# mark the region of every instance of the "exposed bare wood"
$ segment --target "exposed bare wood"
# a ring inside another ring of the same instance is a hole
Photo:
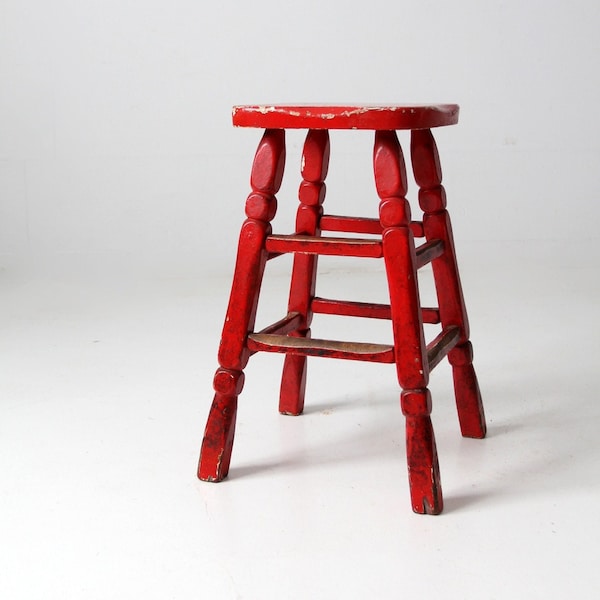
[[[348,342],[318,339],[310,339],[278,335],[250,334],[248,338],[248,348],[254,351],[276,352],[344,359],[386,363],[394,363],[394,346],[388,345],[359,342]]]

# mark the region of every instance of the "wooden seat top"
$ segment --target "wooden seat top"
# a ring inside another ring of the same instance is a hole
[[[232,113],[234,126],[270,129],[352,129],[375,130],[402,130],[425,129],[456,124],[458,122],[459,108],[456,104],[405,104],[401,105],[256,105],[234,106]]]

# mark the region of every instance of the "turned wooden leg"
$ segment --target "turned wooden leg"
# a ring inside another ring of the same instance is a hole
[[[449,362],[452,366],[456,401],[461,431],[463,437],[484,438],[486,434],[486,425],[482,400],[478,382],[472,362],[473,358],[472,344],[467,342],[455,347],[448,355]]]
[[[418,287],[415,244],[410,225],[411,219],[410,207],[406,199],[406,172],[402,153],[395,131],[378,131],[375,138],[374,159],[375,180],[378,194],[381,200],[379,207],[380,221],[383,231],[383,250],[389,289],[395,354],[398,379],[403,391],[401,397],[401,407],[406,419],[406,439],[408,470],[412,507],[416,513],[439,514],[443,506],[438,462],[434,434],[430,418],[431,398],[427,388],[429,373]]]
[[[198,477],[203,480],[210,481],[220,481],[227,476],[230,463],[234,437],[237,408],[237,398],[242,389],[244,376],[240,371],[235,372],[224,369],[218,369],[214,379],[214,386],[217,391],[214,397],[204,435],[198,472]]]
[[[256,152],[251,175],[251,192],[246,201],[246,220],[241,227],[236,263],[230,297],[218,355],[219,366],[213,382],[215,394],[209,415],[202,444],[197,477],[207,481],[220,481],[227,476],[234,437],[237,406],[237,398],[242,389],[244,381],[243,370],[249,359],[250,353],[247,347],[247,334],[253,331],[261,283],[268,254],[265,249],[265,240],[271,232],[270,222],[275,216],[277,203],[275,195],[281,184],[285,160],[285,141],[284,130],[266,130]]]
[[[303,178],[298,194],[300,203],[296,219],[296,234],[316,236],[320,234],[319,223],[322,213],[322,206],[325,196],[325,179],[328,168],[330,149],[329,135],[327,130],[309,130],[303,149],[301,173]],[[311,303],[314,296],[317,264],[317,255],[295,254],[293,264],[288,307],[288,313],[299,313],[301,317],[300,326],[291,335],[299,337],[310,337],[310,326],[312,319]],[[279,411],[284,414],[299,415],[303,412],[306,381],[307,357],[287,354],[285,358],[281,385]]]
[[[461,333],[459,343],[447,356],[452,367],[457,408],[462,435],[468,437],[481,438],[485,437],[486,427],[482,401],[476,376],[472,363],[473,357],[472,346],[469,340],[469,325],[460,281],[450,217],[446,209],[446,197],[444,188],[441,184],[442,178],[441,168],[436,144],[430,130],[417,130],[412,132],[411,141],[411,152],[414,176],[419,186],[419,204],[424,212],[423,223],[425,236],[428,241],[438,239],[444,241],[444,253],[432,262],[433,273],[437,292],[442,327],[457,326]]]

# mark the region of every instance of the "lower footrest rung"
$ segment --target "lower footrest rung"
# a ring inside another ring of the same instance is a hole
[[[253,352],[262,351],[334,358],[372,362],[389,363],[394,363],[395,359],[393,346],[381,344],[358,342],[350,342],[294,337],[283,335],[259,334],[248,335],[247,347]]]

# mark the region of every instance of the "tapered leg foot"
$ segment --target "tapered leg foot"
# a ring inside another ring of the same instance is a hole
[[[472,346],[469,341],[454,348],[449,354],[449,360],[452,366],[456,402],[461,432],[464,437],[477,438],[484,438],[486,434],[486,425],[483,405],[480,391],[475,371],[472,363],[473,357]]]
[[[428,389],[406,391],[402,392],[401,400],[402,410],[406,418],[406,436],[408,471],[412,508],[415,513],[436,515],[443,511],[443,501],[438,460],[434,434],[431,420],[429,415],[431,411],[431,398]]]
[[[223,480],[228,474],[234,438],[237,407],[237,397],[224,396],[217,393],[214,398],[209,415],[202,444],[198,472],[199,479],[206,481],[218,482]]]
[[[431,420],[429,417],[419,417],[415,418],[407,418],[406,426],[407,444],[407,455],[410,491],[412,507],[415,513],[436,515],[443,511],[443,502],[437,453]]]
[[[279,412],[288,415],[299,415],[303,412],[306,383],[307,359],[305,356],[292,355],[288,354],[285,358],[280,391]]]

